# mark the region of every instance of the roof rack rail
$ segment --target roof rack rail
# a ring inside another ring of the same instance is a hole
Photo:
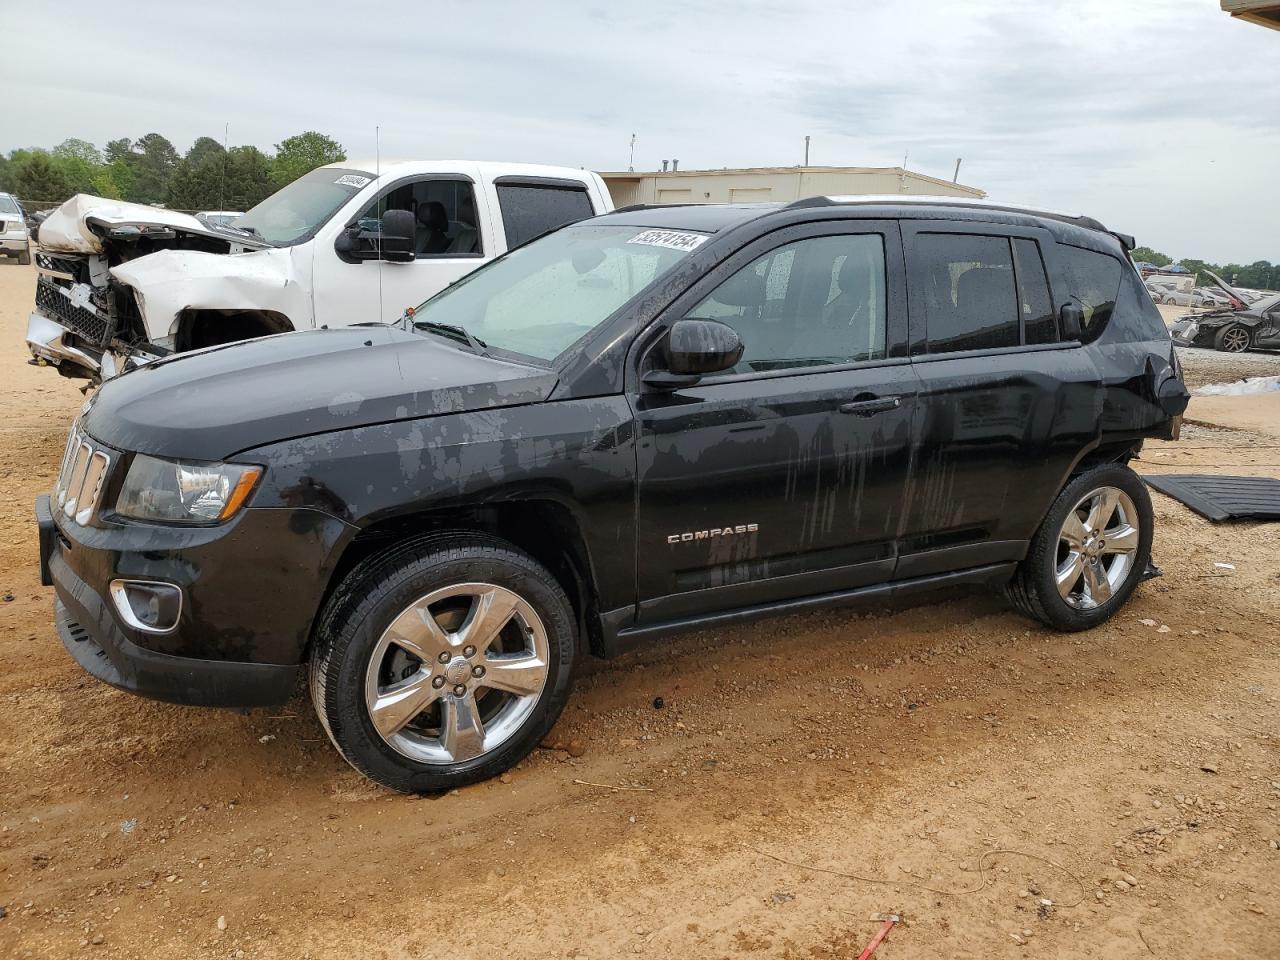
[[[798,199],[787,204],[783,209],[800,209],[814,207],[822,207],[835,205],[835,201],[829,196],[813,196]]]
[[[639,203],[617,208],[608,212],[613,213],[634,212],[655,209],[704,205],[690,202],[686,203]]]

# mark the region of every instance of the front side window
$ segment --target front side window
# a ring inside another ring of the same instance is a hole
[[[362,230],[373,232],[379,229],[381,219],[387,210],[407,210],[415,215],[415,255],[420,259],[448,256],[480,255],[482,248],[473,187],[470,182],[456,179],[421,179],[398,185],[375,200],[361,212],[358,222]]]
[[[923,285],[928,354],[1018,346],[1021,340],[1018,303],[1010,244],[1006,237],[948,234],[919,234],[916,245],[915,268],[920,271]]]
[[[512,248],[557,227],[593,216],[595,212],[584,187],[566,187],[500,182],[495,187],[504,223],[508,248]]]
[[[374,180],[374,175],[363,171],[326,167],[321,167],[307,173],[259,203],[237,220],[232,229],[248,231],[273,245],[286,246],[309,240],[349,199]]]
[[[487,347],[550,361],[671,269],[707,238],[705,234],[647,229],[642,227],[571,225],[514,251],[461,279],[416,309],[413,318],[419,330],[429,331],[433,323],[460,326]]]
[[[1066,286],[1065,295],[1082,307],[1084,316],[1082,341],[1087,343],[1098,338],[1110,317],[1118,297],[1122,265],[1114,257],[1077,247],[1059,244],[1058,248]]]
[[[745,344],[740,364],[718,376],[882,359],[885,355],[886,327],[884,238],[879,234],[857,234],[808,238],[773,249],[734,273],[686,315],[690,318],[716,319],[733,327]]]

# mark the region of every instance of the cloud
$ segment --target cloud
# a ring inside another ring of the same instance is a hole
[[[909,152],[911,168],[950,178],[956,157],[964,157],[960,178],[999,197],[1088,213],[1174,255],[1238,261],[1279,260],[1280,189],[1273,174],[1280,152],[1280,48],[1276,33],[1231,20],[1205,0],[1166,0],[1159,8],[1101,0],[1028,3],[1011,0],[937,0],[885,5],[763,0],[650,0],[644,4],[487,2],[381,6],[277,0],[195,6],[137,0],[125,10],[83,0],[24,5],[6,11],[6,27],[23,41],[9,50],[9,92],[0,150],[80,136],[98,142],[160,130],[182,147],[230,122],[232,142],[271,145],[301,129],[321,129],[343,142],[352,156],[373,156],[378,126],[383,156],[507,158],[615,169],[627,166],[630,134],[638,134],[636,166],[652,168],[675,156],[685,168],[799,163],[805,134],[813,135],[812,162],[837,165],[896,165]]]

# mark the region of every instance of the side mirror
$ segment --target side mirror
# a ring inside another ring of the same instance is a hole
[[[697,383],[703,375],[720,372],[734,367],[741,358],[744,346],[738,334],[731,326],[715,320],[689,318],[676,321],[667,335],[665,345],[667,370],[653,369],[642,378],[648,386],[658,389],[675,389]]]
[[[415,243],[416,221],[415,215],[411,211],[394,209],[385,211],[381,223],[381,240],[382,258],[391,262],[412,262],[415,258]]]
[[[379,230],[364,229],[359,223],[347,227],[335,240],[334,248],[340,257],[350,262],[381,259],[391,262],[412,262],[415,258],[416,218],[412,212],[401,210],[387,210],[382,217]]]
[[[1084,312],[1082,307],[1075,303],[1065,303],[1060,309],[1060,326],[1063,339],[1069,341],[1079,341],[1083,335],[1084,325]]]

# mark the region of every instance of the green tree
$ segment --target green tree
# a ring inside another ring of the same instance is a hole
[[[63,172],[47,153],[41,152],[26,152],[24,156],[14,164],[15,191],[21,200],[60,203],[69,198],[74,192],[70,183]]]
[[[210,155],[222,156],[225,152],[221,143],[209,136],[203,136],[196,139],[184,157],[193,163],[198,163]]]
[[[13,164],[9,157],[0,154],[0,192],[12,193],[14,190],[14,181]]]
[[[1171,258],[1151,248],[1143,246],[1138,246],[1132,252],[1132,256],[1135,262],[1148,262],[1160,267],[1166,266],[1172,262]]]
[[[251,146],[240,146],[229,149],[227,159],[227,185],[224,202],[226,209],[248,210],[276,191],[277,187],[273,179],[272,160],[258,148]]]
[[[331,138],[315,131],[307,131],[286,139],[276,145],[276,155],[272,164],[272,174],[277,186],[284,186],[313,169],[328,164],[346,160],[346,155],[342,146]]]
[[[127,199],[145,203],[158,203],[164,201],[170,177],[178,161],[178,155],[170,140],[157,133],[149,133],[136,141],[133,148],[137,158],[132,162],[134,176],[126,194]]]
[[[82,139],[70,138],[55,146],[50,152],[52,157],[58,160],[72,160],[79,161],[92,166],[97,166],[103,164],[103,157],[99,150],[91,143]]]

